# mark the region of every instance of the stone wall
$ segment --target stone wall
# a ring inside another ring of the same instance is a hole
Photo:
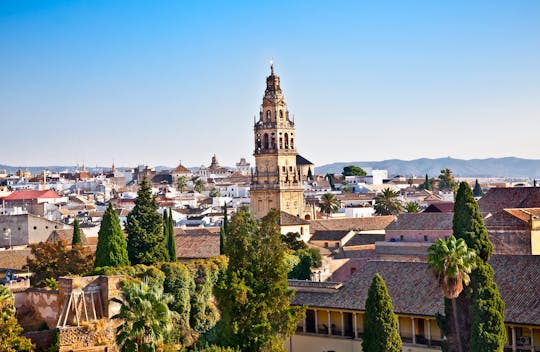
[[[51,290],[32,288],[26,289],[25,306],[30,306],[34,308],[35,315],[34,318],[45,322],[50,329],[55,328],[57,323],[59,308],[58,298],[60,293],[56,290]]]
[[[59,329],[59,338],[60,352],[69,351],[97,351],[116,351],[114,342],[115,340],[115,326],[111,321],[103,319],[98,321],[93,322],[80,327],[68,327]]]

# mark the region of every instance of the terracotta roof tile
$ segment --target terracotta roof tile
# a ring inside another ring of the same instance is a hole
[[[280,225],[282,226],[295,225],[305,225],[309,224],[309,222],[299,217],[290,214],[283,211],[281,211],[280,214]]]
[[[452,225],[453,213],[410,213],[405,213],[403,214],[399,214],[396,220],[389,225],[386,229],[387,231],[398,230],[452,230]]]
[[[41,198],[55,198],[53,199],[61,198],[57,193],[51,190],[40,191],[28,190],[17,191],[13,192],[9,195],[2,199],[6,201],[29,200],[35,200]]]
[[[175,236],[177,258],[182,259],[203,258],[207,258],[219,255],[220,253],[220,238],[219,234],[208,233],[206,234],[196,234],[187,233],[181,234]]]
[[[334,219],[328,219],[310,220],[310,231],[313,233],[318,230],[350,230],[359,231],[382,230],[386,228],[391,222],[395,220],[395,216],[377,216],[373,217],[356,218]]]
[[[502,210],[506,208],[535,208],[540,207],[540,187],[517,187],[515,188],[491,188],[478,202],[480,211],[486,213],[494,213]]]

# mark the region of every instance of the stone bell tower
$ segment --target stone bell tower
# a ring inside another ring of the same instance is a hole
[[[259,119],[254,126],[255,148],[254,152],[256,167],[252,175],[251,194],[251,209],[257,218],[263,217],[273,208],[302,218],[306,217],[306,208],[304,203],[303,186],[296,163],[297,153],[295,141],[295,124],[290,119],[286,103],[280,85],[280,79],[274,72],[274,68],[271,64],[271,73],[266,80],[266,88],[261,107]]]

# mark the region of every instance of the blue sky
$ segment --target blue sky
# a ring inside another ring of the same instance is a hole
[[[2,149],[0,163],[15,165],[74,164],[84,162],[88,165],[135,165],[139,163],[174,166],[180,160],[189,167],[209,163],[214,152],[223,165],[233,165],[243,156],[253,161],[252,117],[258,113],[271,57],[279,74],[291,114],[295,114],[298,152],[318,165],[338,161],[433,157],[475,158],[513,156],[540,159],[540,1],[126,1],[49,1],[1,0],[0,7],[0,120],[2,127]]]

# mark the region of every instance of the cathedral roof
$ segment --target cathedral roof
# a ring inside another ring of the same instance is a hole
[[[299,217],[295,216],[281,210],[280,215],[280,224],[281,226],[302,225],[307,225],[310,223],[309,222]]]

